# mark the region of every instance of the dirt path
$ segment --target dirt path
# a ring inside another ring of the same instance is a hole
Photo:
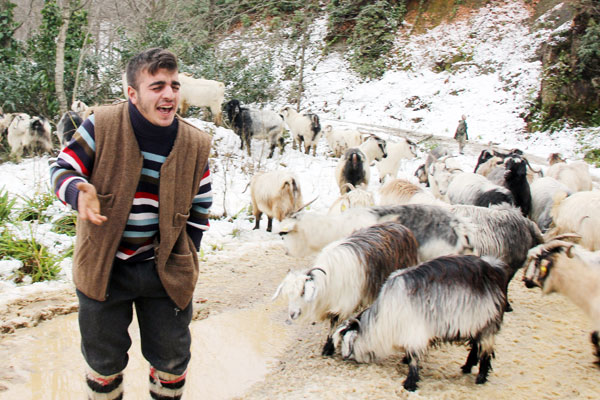
[[[297,323],[285,325],[286,304],[281,300],[271,303],[270,298],[288,269],[309,266],[310,259],[295,259],[285,255],[282,245],[275,236],[272,241],[245,242],[244,256],[236,256],[226,248],[211,255],[203,263],[194,301],[197,321],[211,321],[225,315],[251,309],[260,309],[261,326],[247,332],[248,337],[265,326],[272,332],[272,338],[262,338],[268,348],[270,340],[279,338],[279,347],[264,378],[245,389],[243,395],[234,398],[253,399],[357,399],[374,398],[479,399],[484,398],[511,399],[597,398],[600,391],[599,369],[594,365],[589,335],[590,323],[580,311],[560,295],[542,296],[539,290],[526,290],[518,273],[508,290],[515,312],[506,314],[503,328],[497,339],[496,354],[489,382],[480,386],[474,384],[475,375],[462,375],[460,368],[468,352],[464,346],[446,345],[431,350],[422,365],[420,389],[415,393],[408,393],[401,386],[407,370],[398,356],[369,366],[341,360],[339,356],[327,359],[319,355],[326,332],[324,324]],[[73,311],[73,294],[67,291],[8,306],[1,314],[4,323],[48,310]],[[2,374],[0,374],[0,398],[13,398],[6,386],[2,389]],[[7,351],[6,346],[0,346],[0,357]],[[0,345],[13,335],[5,333]],[[30,328],[16,328],[20,335]],[[188,392],[187,399],[200,398]],[[9,370],[19,367],[9,364]],[[225,381],[233,377],[220,376]]]

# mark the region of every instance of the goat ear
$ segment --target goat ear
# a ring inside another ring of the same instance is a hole
[[[303,296],[305,301],[309,302],[313,301],[316,297],[317,293],[317,288],[315,283],[314,280],[309,278],[305,281],[304,286]]]

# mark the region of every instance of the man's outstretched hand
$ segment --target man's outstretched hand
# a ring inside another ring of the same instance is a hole
[[[95,187],[89,183],[83,182],[79,182],[76,186],[80,191],[78,199],[78,209],[79,215],[82,220],[88,220],[96,225],[102,225],[107,219],[107,217],[100,214],[100,206]]]

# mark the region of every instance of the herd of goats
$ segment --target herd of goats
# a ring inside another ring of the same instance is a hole
[[[508,284],[520,268],[524,268],[523,280],[527,287],[540,287],[543,293],[560,292],[569,298],[591,318],[593,351],[600,361],[600,191],[594,190],[588,165],[582,161],[569,162],[552,153],[545,173],[533,170],[520,149],[504,153],[484,149],[473,172],[467,172],[443,145],[430,151],[424,164],[415,171],[419,184],[396,178],[401,160],[416,158],[416,144],[402,137],[393,142],[350,129],[321,127],[318,116],[284,107],[279,113],[243,107],[238,100],[231,100],[223,106],[231,127],[250,154],[252,138],[268,140],[271,157],[278,146],[283,151],[285,125],[290,131],[293,148],[315,153],[318,140],[323,135],[332,154],[339,159],[335,172],[341,195],[325,214],[304,210],[298,178],[287,169],[254,174],[249,185],[256,230],[263,213],[268,217],[268,231],[272,230],[272,219],[276,217],[288,254],[297,257],[316,255],[310,268],[288,272],[272,298],[287,297],[289,319],[302,317],[312,321],[328,321],[331,325],[321,354],[332,356],[337,349],[344,358],[366,363],[402,351],[410,370],[403,384],[408,391],[416,390],[419,379],[419,361],[434,342],[469,342],[470,350],[462,370],[467,374],[479,363],[476,384],[485,383],[490,370],[496,333],[500,330],[504,313],[513,310],[508,299]],[[45,119],[24,114],[0,115],[0,132],[7,132],[11,153],[18,158],[26,147],[36,145],[50,152],[52,145],[49,122]],[[224,87],[218,81],[182,84],[182,113],[190,106],[210,106],[215,122],[220,125]],[[58,123],[56,133],[62,145],[67,143],[90,109],[77,100]],[[377,206],[368,188],[372,162],[378,169],[381,184]],[[211,86],[185,94],[194,84]],[[181,73],[180,80],[194,79]]]
[[[433,149],[415,174],[420,184],[396,178],[400,158],[415,158],[415,144],[402,137],[390,143],[374,135],[362,135],[353,129],[336,129],[328,126],[323,129],[331,153],[340,156],[335,172],[341,195],[326,213],[305,211],[298,180],[292,172],[284,170],[262,172],[253,176],[250,183],[255,229],[259,229],[262,213],[268,217],[267,231],[271,231],[273,218],[277,219],[288,254],[297,257],[316,255],[311,267],[288,272],[272,298],[285,297],[288,302],[288,315],[291,320],[301,317],[310,321],[328,321],[330,328],[322,351],[322,355],[333,355],[337,349],[344,359],[369,362],[392,355],[402,348],[409,371],[403,385],[409,391],[416,391],[419,378],[419,361],[432,344],[442,342],[469,342],[470,350],[461,371],[468,373],[479,363],[476,384],[486,383],[494,351],[495,335],[500,330],[504,313],[513,309],[508,299],[508,286],[517,271],[524,267],[523,281],[528,288],[540,287],[544,293],[558,292],[564,294],[590,316],[594,325],[591,337],[595,354],[600,364],[600,211],[600,191],[594,189],[588,166],[584,161],[567,162],[557,154],[551,154],[547,171],[533,169],[522,152],[517,149],[504,153],[492,150],[483,150],[473,172],[464,171],[456,158],[442,146]],[[309,114],[292,114],[292,124],[285,107],[282,114],[293,138],[308,138],[307,154],[319,136],[318,118]],[[381,184],[378,205],[367,188],[373,161],[379,170]],[[225,107],[230,117],[239,113],[239,103],[234,100]],[[304,117],[303,130],[293,123]],[[271,154],[278,140],[271,140]]]

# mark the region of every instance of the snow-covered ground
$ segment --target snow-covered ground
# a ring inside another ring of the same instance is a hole
[[[348,125],[353,122],[363,124],[361,129],[367,132],[366,125],[411,130],[419,133],[451,138],[461,115],[466,115],[470,140],[485,144],[491,142],[503,148],[518,148],[544,159],[552,152],[559,152],[571,160],[583,158],[582,145],[591,144],[600,148],[600,129],[566,129],[560,132],[527,134],[521,117],[538,90],[541,65],[534,55],[541,42],[548,38],[550,31],[530,33],[524,21],[530,17],[520,1],[496,2],[451,25],[442,25],[425,34],[398,38],[398,56],[392,60],[392,69],[379,80],[363,81],[354,76],[342,58],[334,53],[322,58],[318,56],[310,57],[306,75],[306,101],[302,105],[321,115],[322,125]],[[264,142],[253,141],[252,158],[239,150],[239,138],[231,131],[197,119],[189,120],[214,135],[213,157],[211,161],[214,198],[212,214],[228,216],[211,221],[211,229],[203,238],[201,258],[216,253],[240,254],[258,242],[279,241],[278,222],[274,221],[273,233],[265,233],[266,221],[262,221],[262,230],[255,231],[248,211],[250,204],[249,181],[254,172],[286,167],[298,176],[305,201],[317,198],[310,210],[326,211],[339,194],[333,173],[338,159],[330,158],[325,140],[321,139],[315,157],[292,150],[289,143],[283,155],[277,151],[272,159],[266,159],[267,147]],[[0,184],[13,196],[30,197],[49,190],[48,157],[25,159],[18,164],[8,162],[0,165]],[[15,284],[9,279],[12,271],[20,266],[20,261],[0,260],[0,308],[16,299],[29,296],[35,292],[60,289],[71,286],[71,261],[69,257],[62,263],[63,271],[57,281],[32,284]],[[19,223],[6,227],[24,236],[31,235],[58,255],[73,243],[73,238],[51,232],[51,224]],[[458,52],[468,54],[471,61],[453,72],[434,73],[435,61]],[[398,177],[413,179],[414,170],[424,161],[427,148],[421,145],[417,159],[403,161]],[[325,22],[324,18],[315,22],[311,39],[317,44],[325,35]],[[466,154],[460,157],[467,171],[474,166],[477,153],[468,147]],[[47,212],[56,218],[70,211],[58,201]],[[380,185],[376,168],[372,168],[370,190],[376,194]],[[284,99],[278,99],[267,107],[277,109],[285,105]],[[377,133],[389,140],[394,140],[394,135],[378,128]],[[596,178],[600,177],[600,170],[593,167],[592,172]]]

